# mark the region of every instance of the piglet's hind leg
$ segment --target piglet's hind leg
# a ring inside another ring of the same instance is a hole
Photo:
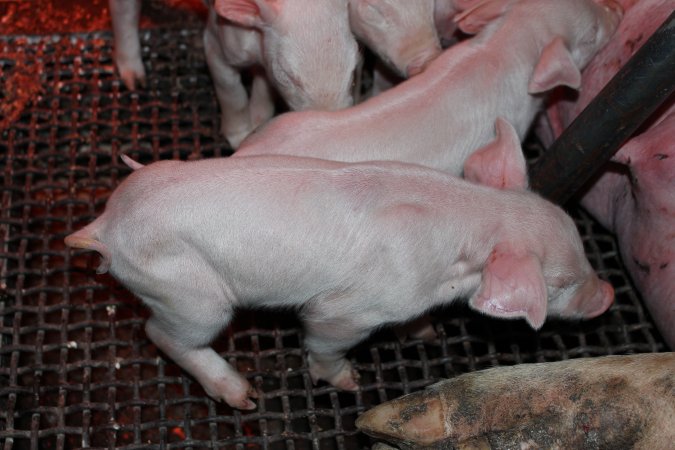
[[[250,383],[212,349],[209,344],[222,328],[223,323],[215,324],[205,330],[203,324],[195,324],[187,322],[179,323],[173,323],[162,321],[153,316],[148,321],[146,325],[146,333],[156,346],[180,366],[196,378],[203,387],[208,395],[219,401],[223,400],[232,407],[247,410],[255,409],[256,405],[249,397],[257,397]]]

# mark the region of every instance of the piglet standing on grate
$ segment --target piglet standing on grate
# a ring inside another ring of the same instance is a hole
[[[623,145],[614,158],[586,188],[581,203],[604,227],[616,233],[623,261],[642,295],[653,318],[669,346],[675,350],[675,98],[670,97],[636,136]],[[551,129],[541,126],[538,130],[547,143],[562,132],[641,46],[646,40],[672,13],[675,5],[672,0],[619,0],[626,13],[619,30],[607,46],[594,59],[584,73],[581,83],[582,89],[578,96],[568,96],[560,91],[548,107],[547,116]]]
[[[498,117],[503,117],[514,126],[519,137],[523,137],[540,107],[544,93],[558,85],[579,86],[580,70],[607,41],[614,31],[621,16],[619,10],[611,0],[602,3],[591,0],[486,0],[456,16],[460,29],[477,35],[444,51],[422,73],[363,103],[347,109],[331,112],[298,112],[281,115],[247,139],[234,156],[261,154],[290,154],[353,162],[369,160],[393,160],[418,163],[460,175],[465,159],[474,151],[489,143],[494,138],[494,123]]]
[[[95,250],[104,256],[99,272],[109,271],[150,307],[153,313],[146,326],[147,337],[199,381],[208,394],[237,408],[252,409],[255,395],[249,383],[208,346],[229,322],[236,307],[297,307],[305,325],[309,367],[312,380],[324,379],[340,389],[358,390],[357,378],[344,354],[380,326],[412,320],[431,308],[468,296],[472,308],[494,317],[523,318],[536,329],[542,326],[547,316],[577,319],[594,317],[605,311],[613,301],[613,287],[598,278],[588,262],[575,224],[561,209],[527,190],[526,170],[517,135],[505,132],[487,149],[467,162],[467,172],[487,187],[420,166],[391,162],[351,164],[286,156],[211,159],[193,162],[163,161],[144,167],[127,159],[136,170],[112,193],[104,213],[90,225],[66,238],[67,246]]]
[[[209,14],[204,36],[204,49],[221,110],[221,131],[234,148],[255,128],[269,119],[274,113],[273,95],[270,84],[276,87],[292,110],[317,109],[333,110],[350,106],[353,102],[353,86],[354,72],[360,59],[358,47],[349,27],[347,0],[209,0]],[[138,19],[140,0],[109,0],[115,35],[115,58],[118,69],[126,85],[131,88],[145,77],[140,50],[138,32]],[[240,70],[254,66],[262,66],[262,70],[254,71],[250,98],[242,82]]]

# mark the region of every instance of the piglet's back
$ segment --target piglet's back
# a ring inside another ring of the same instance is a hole
[[[314,210],[306,208],[332,209],[335,213],[341,208],[355,209],[359,203],[368,202],[370,207],[385,206],[402,202],[416,202],[441,210],[451,208],[454,213],[462,213],[464,209],[505,209],[505,203],[516,209],[533,207],[533,202],[548,208],[548,203],[529,192],[502,191],[470,183],[438,171],[420,166],[389,161],[353,164],[299,157],[270,155],[241,158],[224,158],[190,162],[163,161],[149,165],[131,174],[112,195],[106,208],[106,213],[118,208],[117,212],[127,214],[133,210],[146,210],[151,216],[160,210],[167,212],[194,210],[203,216],[213,216],[219,208],[228,216],[244,214],[255,206],[277,206],[305,214],[312,214]],[[199,211],[197,204],[206,207]]]
[[[519,227],[545,222],[555,207],[532,193],[503,191],[473,184],[441,172],[419,166],[390,162],[352,164],[285,156],[258,156],[232,159],[227,158],[190,162],[159,162],[136,170],[113,193],[102,216],[86,228],[83,237],[94,239],[108,249],[112,275],[120,276],[118,269],[150,271],[152,263],[167,257],[185,257],[189,252],[222,272],[261,273],[293,260],[294,266],[288,279],[312,272],[312,261],[334,261],[342,254],[344,268],[339,261],[333,264],[333,272],[353,270],[353,259],[367,258],[374,248],[389,247],[394,236],[404,242],[417,242],[420,236],[429,244],[447,246],[449,250],[471,246],[472,236],[491,233],[506,224]],[[164,271],[166,262],[159,264]]]

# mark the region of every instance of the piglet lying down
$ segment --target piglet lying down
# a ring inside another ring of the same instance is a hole
[[[344,390],[358,389],[350,363],[344,358],[347,350],[384,324],[409,321],[433,307],[467,295],[474,309],[497,317],[523,317],[535,328],[541,327],[547,315],[574,318],[594,317],[607,309],[613,298],[612,288],[596,276],[584,255],[582,243],[572,220],[560,209],[526,190],[503,190],[477,185],[430,169],[393,162],[350,164],[285,156],[264,156],[191,162],[165,161],[138,168],[111,195],[104,213],[91,224],[66,238],[66,245],[99,251],[104,258],[99,273],[108,270],[151,308],[153,314],[145,326],[149,338],[202,384],[208,395],[241,409],[253,409],[255,393],[247,382],[208,345],[229,322],[236,307],[297,307],[305,326],[311,379],[323,379]],[[523,165],[514,179],[513,187],[525,185]]]

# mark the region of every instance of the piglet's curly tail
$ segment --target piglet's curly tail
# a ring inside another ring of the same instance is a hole
[[[111,262],[111,255],[109,250],[106,245],[96,239],[95,233],[92,229],[92,223],[90,225],[66,237],[64,241],[67,247],[84,249],[96,251],[102,255],[102,261],[96,271],[100,274],[105,273],[109,270]]]

